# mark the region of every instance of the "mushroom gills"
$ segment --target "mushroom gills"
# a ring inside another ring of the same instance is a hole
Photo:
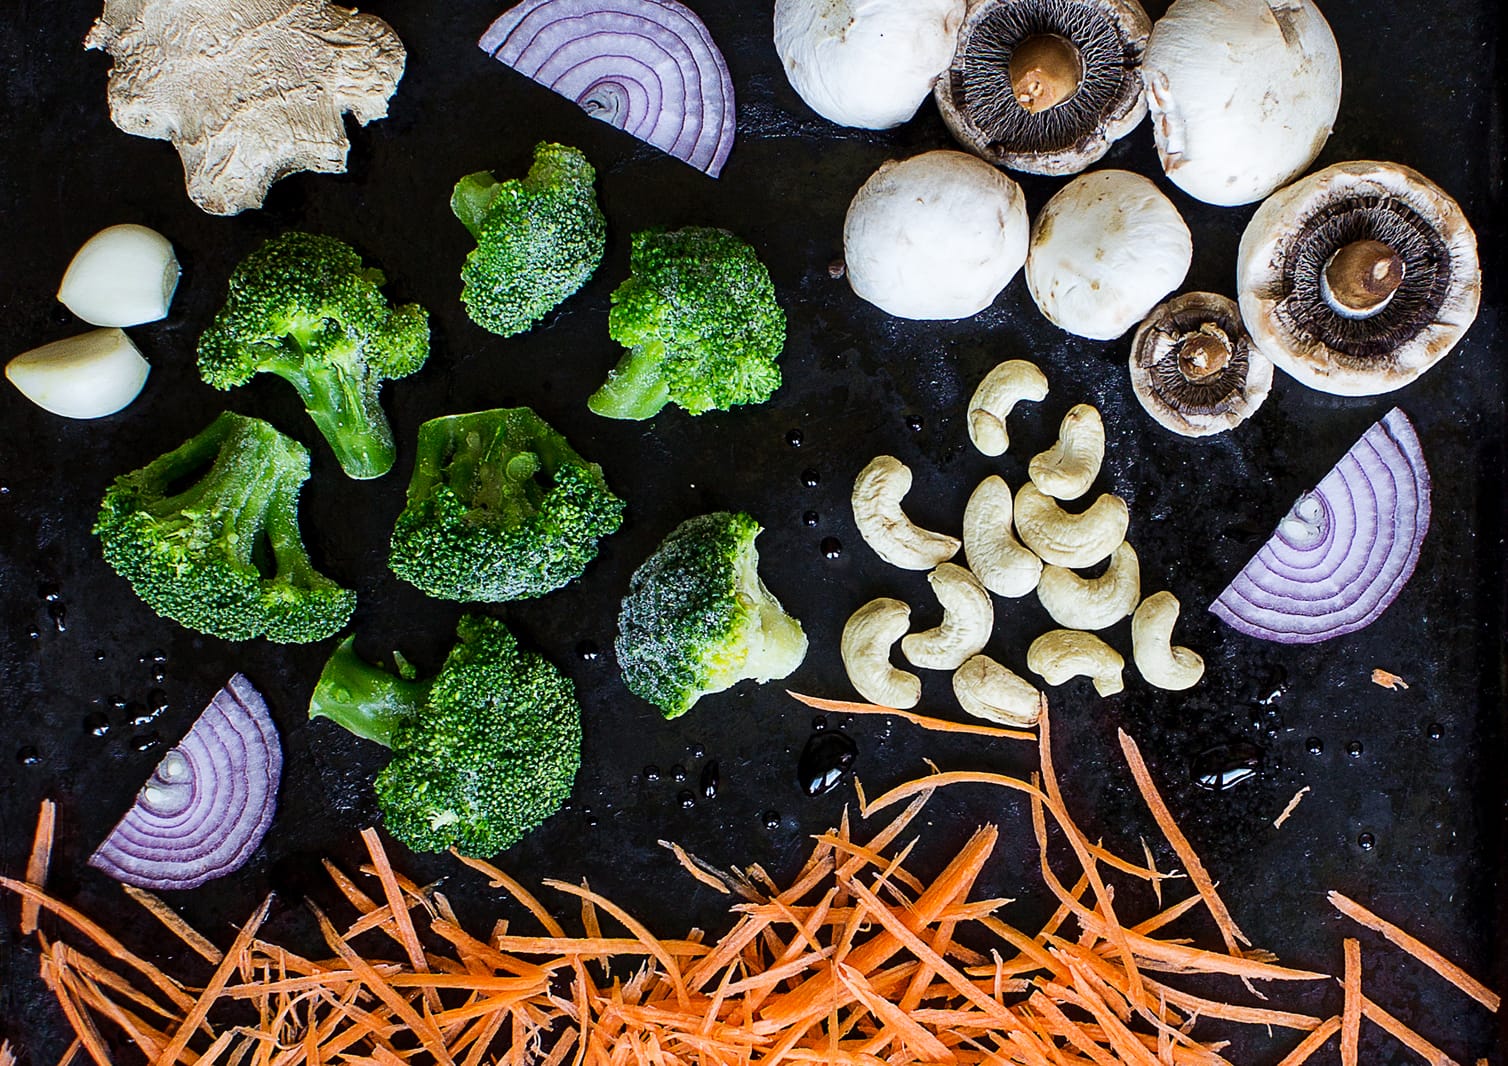
[[[1157,329],[1163,344],[1145,346],[1137,352],[1138,365],[1149,372],[1153,392],[1171,409],[1183,415],[1218,415],[1230,411],[1241,399],[1249,368],[1250,349],[1237,324],[1233,330],[1229,323],[1214,320],[1203,308],[1192,307],[1173,314],[1169,323]]]

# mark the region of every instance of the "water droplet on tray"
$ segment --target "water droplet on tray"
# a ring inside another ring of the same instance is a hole
[[[768,830],[774,830],[779,827],[781,819],[779,812],[773,809],[768,809],[762,813],[761,817],[764,827]]]
[[[1375,847],[1376,841],[1374,834],[1367,832],[1363,832],[1358,837],[1357,842],[1360,848],[1365,851],[1370,851]]]
[[[851,771],[857,755],[857,745],[849,736],[832,731],[823,731],[814,734],[808,741],[799,758],[797,772],[798,782],[807,795],[814,796],[823,794],[836,788]]]
[[[104,737],[108,735],[111,727],[108,719],[102,712],[92,712],[83,719],[83,727],[86,732],[98,737]]]
[[[821,476],[819,471],[814,468],[809,468],[801,473],[801,481],[804,486],[810,488],[817,487],[821,481]]]
[[[33,766],[41,763],[41,756],[36,747],[27,745],[20,748],[17,752],[16,757],[19,764],[23,766]]]
[[[804,435],[802,430],[798,428],[793,428],[786,433],[786,441],[788,445],[794,448],[800,448],[804,442]]]
[[[1360,741],[1351,741],[1346,748],[1347,755],[1353,758],[1358,758],[1364,753],[1364,747]]]
[[[588,640],[584,640],[579,642],[576,648],[576,653],[581,660],[588,662],[592,662],[598,659],[600,655],[600,648],[594,641]]]
[[[802,518],[803,525],[810,528],[818,525],[820,520],[820,516],[818,512],[813,510],[809,510],[803,513]]]
[[[720,786],[720,768],[717,760],[712,760],[705,765],[700,775],[699,782],[699,789],[703,798],[709,800],[713,799],[717,796]]]
[[[829,560],[837,560],[842,556],[843,548],[841,541],[834,537],[828,537],[823,539],[820,545],[820,549],[823,556]]]
[[[1211,748],[1198,755],[1193,762],[1192,771],[1194,783],[1201,788],[1212,791],[1222,791],[1230,789],[1257,776],[1262,767],[1264,752],[1259,748],[1244,741]]]
[[[1307,739],[1306,743],[1308,752],[1312,755],[1321,755],[1324,750],[1324,745],[1322,739],[1316,736],[1312,736]]]

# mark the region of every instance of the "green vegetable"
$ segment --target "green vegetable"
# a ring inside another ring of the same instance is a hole
[[[694,415],[766,400],[782,382],[777,360],[785,343],[786,317],[776,301],[770,276],[750,246],[722,229],[693,227],[671,232],[648,231],[633,235],[630,277],[613,293],[608,332],[629,349],[601,388],[587,401],[598,415],[620,419],[647,420],[672,401]]]
[[[271,239],[240,262],[230,277],[228,299],[197,345],[200,377],[219,390],[244,384],[259,372],[271,372],[292,383],[347,475],[363,479],[381,476],[391,468],[396,457],[392,431],[377,397],[382,382],[415,373],[429,357],[428,312],[414,303],[392,308],[379,289],[385,278],[379,270],[364,268],[357,252],[336,238],[292,231]]]
[[[528,408],[509,408],[438,418],[420,426],[417,459],[406,506],[395,524],[389,562],[396,574],[432,596],[461,601],[499,601],[541,596],[580,576],[597,553],[599,539],[619,529],[625,504],[607,486],[600,467],[581,458],[560,435]]]
[[[414,851],[438,851],[454,846],[467,855],[490,856],[510,846],[560,808],[570,793],[580,761],[581,718],[572,682],[543,657],[519,648],[513,635],[500,620],[466,614],[457,625],[457,641],[437,676],[427,681],[404,679],[360,660],[349,637],[328,661],[310,700],[309,717],[326,717],[361,737],[389,746],[393,758],[374,780],[375,792],[387,830]]]
[[[94,531],[100,538],[105,559],[153,610],[192,629],[234,641],[263,636],[286,644],[316,641],[337,633],[351,617],[357,597],[315,570],[299,534],[297,514],[299,490],[310,474],[308,450],[264,421],[226,412],[203,431],[141,469],[118,477],[105,495]]]
[[[535,147],[533,164],[525,178],[498,182],[490,172],[480,172],[461,179],[452,196],[451,209],[478,242],[462,268],[462,300],[473,322],[504,337],[524,332],[584,285],[599,265],[605,250],[605,220],[594,197],[595,170],[579,150],[558,144],[540,143]]]
[[[703,695],[721,691],[746,678],[761,682],[790,675],[804,659],[808,642],[799,622],[787,614],[760,580],[755,539],[762,528],[747,514],[720,512],[689,519],[678,526],[634,573],[620,611],[616,651],[624,681],[632,692],[658,706],[667,719],[682,715]]]

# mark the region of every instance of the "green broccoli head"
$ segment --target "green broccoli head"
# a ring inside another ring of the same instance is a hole
[[[785,342],[786,317],[776,300],[770,276],[752,248],[735,236],[721,229],[693,227],[670,232],[647,231],[633,235],[630,277],[613,293],[608,332],[629,350],[588,403],[594,412],[607,417],[640,420],[651,417],[672,401],[694,415],[767,400],[782,381],[777,362]]]
[[[336,238],[294,231],[274,237],[244,259],[230,276],[228,299],[198,343],[198,368],[204,381],[223,390],[247,383],[256,373],[271,372],[291,382],[346,473],[353,478],[375,478],[387,472],[396,460],[392,431],[377,397],[382,382],[415,373],[429,357],[428,312],[414,304],[392,307],[379,289],[385,279],[379,270],[364,268],[358,253]]]
[[[375,792],[388,831],[414,851],[438,851],[453,846],[468,855],[490,856],[512,845],[561,807],[570,793],[580,761],[581,717],[572,682],[540,655],[521,649],[502,621],[468,614],[458,623],[457,642],[437,676],[428,681],[402,680],[361,661],[344,644],[326,666],[310,703],[310,717],[322,716],[392,748],[392,760],[375,778]]]
[[[438,418],[421,425],[414,474],[391,540],[390,565],[396,574],[434,597],[463,601],[499,601],[541,596],[579,577],[597,553],[599,539],[619,529],[625,504],[609,490],[600,467],[581,458],[560,435],[528,408],[511,408]]]
[[[683,715],[701,696],[723,690],[746,678],[761,682],[790,675],[804,659],[808,643],[799,621],[787,614],[760,580],[755,540],[762,528],[747,514],[722,512],[692,518],[679,525],[634,573],[620,611],[616,653],[625,683],[632,692],[658,706],[667,719]]]
[[[198,631],[237,641],[262,636],[283,643],[304,643],[329,637],[345,625],[355,608],[355,595],[314,570],[297,528],[298,494],[309,473],[309,456],[304,447],[261,420],[226,412],[202,432],[143,468],[117,478],[105,495],[94,531],[100,538],[105,559],[155,612]]]
[[[606,222],[597,204],[594,188],[595,170],[579,150],[558,144],[541,143],[535,147],[534,161],[526,177],[499,182],[487,171],[461,178],[452,196],[451,209],[478,242],[462,268],[462,300],[471,319],[484,328],[506,337],[526,331],[586,283],[604,255]]]

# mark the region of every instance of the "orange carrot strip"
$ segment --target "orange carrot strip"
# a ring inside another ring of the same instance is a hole
[[[1342,1066],[1357,1066],[1362,1005],[1361,960],[1359,940],[1346,937],[1343,942],[1344,954],[1344,995],[1341,1034],[1341,1056]]]
[[[1497,1012],[1501,1004],[1500,996],[1433,949],[1394,924],[1378,916],[1369,909],[1338,892],[1331,891],[1327,898],[1341,913],[1372,930],[1377,931],[1493,1012]]]
[[[1362,1007],[1364,1016],[1372,1021],[1421,1057],[1431,1066],[1460,1066],[1454,1060],[1411,1028],[1371,1000],[1363,996]]]
[[[149,1055],[157,1054],[167,1043],[166,1036],[129,1011],[125,1010],[103,993],[98,986],[79,974],[64,970],[60,974],[60,978],[78,998],[82,1005],[90,1007],[116,1024],[129,1039]]]
[[[1044,1016],[1055,1033],[1062,1036],[1099,1066],[1121,1066],[1075,1022],[1068,1018],[1058,1007],[1049,996],[1039,990],[1027,1002]]]
[[[1273,829],[1280,829],[1296,809],[1306,794],[1311,791],[1311,787],[1306,785],[1299,789],[1272,823]]]
[[[363,914],[367,914],[377,909],[377,903],[356,885],[354,881],[329,859],[325,858],[322,862],[325,869],[337,887],[354,909]]]
[[[56,1066],[70,1066],[74,1058],[82,1048],[82,1043],[76,1036],[56,1064]]]
[[[1238,944],[1250,946],[1250,941],[1235,923],[1198,856],[1178,826],[1151,777],[1135,741],[1123,730],[1117,730],[1120,743],[1136,784],[1159,827],[1181,861],[1215,921],[1229,954],[1236,956],[1241,954]]]
[[[876,994],[863,975],[849,966],[840,964],[836,967],[837,979],[907,1045],[918,1058],[925,1056],[926,1060],[944,1062],[953,1058],[947,1047],[926,1029],[912,1020],[901,1007]]]
[[[243,960],[247,949],[270,910],[273,897],[269,894],[240,930],[231,947],[217,967],[210,981],[190,1010],[182,1026],[168,1047],[153,1058],[154,1066],[170,1066],[178,1061],[187,1047],[190,1038],[216,1002],[238,966]]]
[[[1326,1020],[1303,1040],[1280,1062],[1277,1066],[1301,1066],[1333,1036],[1340,1030],[1342,1023],[1340,1017],[1332,1017]]]
[[[366,846],[384,893],[399,939],[414,969],[420,972],[428,971],[428,964],[396,876],[375,827],[367,827],[359,833]],[[425,990],[425,1001],[431,1012],[441,1008],[438,992],[430,988]]]
[[[486,1021],[471,1046],[466,1058],[463,1062],[463,1066],[479,1066],[483,1057],[509,1015],[504,1012],[498,1012]]]
[[[0,1066],[15,1066],[16,1058],[9,1041],[0,1041]]]
[[[41,974],[43,981],[53,993],[80,1043],[98,1066],[112,1066],[104,1040],[90,1015],[76,1000],[73,994],[63,982],[56,966],[50,959],[44,959]]]
[[[74,908],[50,897],[32,885],[0,876],[0,886],[26,898],[33,899],[43,908],[50,911],[87,936],[108,954],[119,959],[145,976],[165,994],[174,1004],[186,1010],[193,1006],[193,999],[184,992],[182,986],[151,964],[128,950],[119,941],[90,919]]]
[[[923,716],[908,711],[867,703],[835,700],[809,696],[787,690],[788,695],[812,708],[829,712],[896,716],[929,730],[1029,741],[1036,741],[1036,735],[1025,731],[955,722]]]
[[[658,844],[672,852],[678,861],[695,880],[723,894],[730,894],[731,890],[718,871],[698,859],[676,843],[659,839]]]
[[[39,889],[45,888],[55,834],[56,804],[51,799],[44,799],[40,806],[32,847],[26,867],[25,880]],[[27,897],[22,904],[20,930],[23,936],[30,935],[36,931],[40,912],[39,904],[33,899]]]
[[[465,856],[452,848],[449,852],[462,863],[489,878],[493,886],[504,889],[536,917],[551,936],[565,937],[564,929],[533,895],[523,888],[521,884],[498,868],[481,860]]]
[[[594,903],[610,914],[643,943],[665,968],[667,976],[675,990],[679,1001],[684,1006],[688,1001],[688,993],[679,967],[674,958],[652,935],[645,927],[620,907],[590,890],[553,880],[543,882],[548,886]]]
[[[1400,688],[1407,690],[1410,686],[1402,677],[1382,668],[1374,668],[1371,674],[1372,683],[1381,687],[1394,691]]]
[[[224,956],[215,945],[196,930],[159,897],[138,887],[122,883],[122,890],[194,951],[211,964],[218,965]]]
[[[176,1022],[181,1021],[181,1016],[164,1007],[118,975],[87,955],[67,945],[60,943],[54,946],[61,949],[66,965],[89,977],[92,981],[149,1010],[166,1019]]]
[[[1188,898],[1161,911],[1156,915],[1132,927],[1130,931],[1141,934],[1147,934],[1155,931],[1171,923],[1189,911],[1200,905],[1203,901],[1200,896],[1196,895]]]
[[[1144,838],[1139,838],[1144,857],[1148,868],[1155,871],[1154,857],[1149,846]],[[1161,878],[1157,878],[1152,881],[1152,885],[1157,906],[1160,910],[1163,905]]]

